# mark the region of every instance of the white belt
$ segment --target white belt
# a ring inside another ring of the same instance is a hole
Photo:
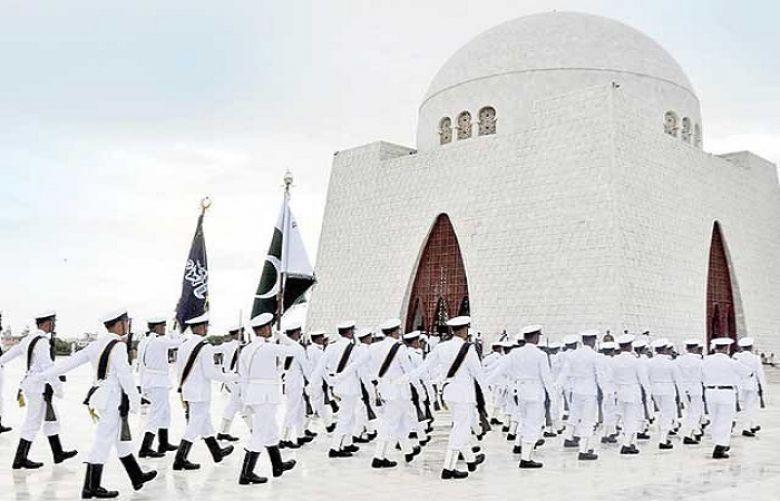
[[[169,374],[168,370],[161,370],[145,368],[143,370],[145,373],[168,376]]]
[[[246,382],[250,384],[280,384],[280,381],[276,379],[250,379],[246,381]]]

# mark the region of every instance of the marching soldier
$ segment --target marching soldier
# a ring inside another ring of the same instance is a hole
[[[3,385],[4,387],[4,369],[0,364],[0,434],[11,431],[13,428],[2,425],[2,419],[4,408]],[[0,350],[0,358],[3,354],[1,348]],[[1,325],[0,330],[1,332]]]
[[[181,336],[173,333],[166,334],[166,319],[162,317],[149,318],[147,322],[150,334],[143,349],[139,351],[139,358],[138,363],[143,393],[150,402],[144,438],[138,456],[142,458],[150,457],[155,458],[162,457],[165,453],[177,450],[176,446],[170,443],[168,433],[171,421],[169,396],[170,388],[169,364],[168,355],[170,349],[178,347],[182,341]],[[156,451],[151,447],[156,435],[158,439],[158,447]]]
[[[612,361],[616,345],[613,340],[606,341],[614,338],[608,333],[603,339],[599,358],[602,364],[602,371],[605,377],[602,393],[603,434],[601,438],[601,443],[605,444],[612,443],[617,443],[617,433],[616,429],[618,413],[616,401],[616,389],[612,369]]]
[[[56,314],[53,310],[40,313],[35,319],[37,329],[0,357],[0,367],[18,357],[24,357],[26,365],[26,373],[20,385],[18,400],[22,406],[26,400],[27,411],[20,432],[20,438],[12,466],[13,469],[36,469],[42,467],[42,463],[29,460],[28,455],[34,438],[42,427],[51,447],[54,463],[57,464],[75,456],[78,452],[74,450],[64,451],[59,436],[60,426],[59,415],[55,408],[53,396],[62,397],[62,383],[56,376],[45,380],[36,377],[54,365],[50,348],[56,321]]]
[[[476,384],[486,389],[482,367],[475,349],[467,342],[470,320],[469,316],[459,316],[449,320],[447,324],[452,330],[452,336],[449,340],[438,343],[420,367],[399,379],[399,383],[408,385],[409,381],[424,374],[438,374],[440,370],[445,374],[442,390],[444,400],[451,412],[453,424],[451,429],[441,475],[441,479],[462,479],[468,477],[468,472],[457,471],[457,461],[462,454],[469,472],[474,472],[485,459],[484,453],[475,455],[470,445],[471,425],[474,421],[477,409]]]
[[[570,422],[578,418],[572,415],[572,398],[573,380],[571,376],[568,376],[564,379],[556,379],[558,386],[561,390],[563,401],[563,419]],[[579,337],[575,335],[569,334],[562,339],[563,348],[559,355],[559,359],[560,367],[559,376],[568,360],[577,348]],[[567,426],[564,431],[566,434],[564,440],[564,447],[578,447],[579,443],[579,437],[573,435],[574,426]]]
[[[413,448],[421,448],[429,443],[431,439],[428,435],[428,427],[433,418],[430,412],[427,391],[421,377],[410,382],[411,399],[409,403],[405,427],[409,430],[408,437],[417,441]],[[403,335],[402,339],[407,348],[407,355],[413,368],[417,368],[422,364],[424,359],[420,345],[421,341],[421,331],[413,331]]]
[[[374,371],[369,363],[364,363],[358,371],[361,395],[359,409],[356,414],[355,422],[353,432],[353,442],[358,443],[367,443],[372,441],[377,435],[376,427],[377,417],[374,402],[371,396],[375,394],[373,380],[375,376]],[[356,335],[358,342],[356,343],[354,357],[370,360],[370,349],[373,337],[371,330],[367,329],[361,329]]]
[[[237,382],[225,383],[224,387],[228,393],[228,401],[223,411],[221,426],[221,430],[217,435],[217,439],[230,442],[235,442],[239,440],[237,437],[231,435],[230,430],[236,414],[240,411],[242,407],[240,393]],[[243,335],[243,328],[240,324],[229,329],[227,339],[216,350],[223,355],[221,362],[223,372],[227,374],[236,374],[236,367]]]
[[[95,375],[94,386],[89,390],[85,402],[92,412],[97,412],[99,417],[91,449],[87,457],[85,478],[82,493],[82,499],[118,497],[118,491],[110,491],[101,486],[103,467],[112,449],[116,448],[117,454],[127,473],[135,490],[141,489],[143,485],[156,477],[157,471],[143,472],[132,452],[132,441],[128,421],[128,413],[136,413],[140,407],[141,396],[134,382],[126,348],[129,330],[129,319],[126,308],[105,314],[101,319],[107,333],[67,359],[64,359],[37,376],[37,380],[42,381],[71,370],[83,364],[90,363]]]
[[[742,378],[749,376],[749,370],[739,363],[728,356],[729,347],[734,341],[730,338],[716,338],[711,341],[714,353],[705,357],[702,363],[702,374],[705,390],[705,398],[708,404],[711,422],[711,436],[715,445],[712,456],[713,459],[724,459],[729,457],[728,453],[729,448],[732,423],[736,413],[736,392]]]
[[[599,332],[595,330],[589,330],[580,333],[582,344],[566,358],[557,384],[563,385],[571,379],[572,397],[570,405],[571,412],[567,428],[570,437],[579,437],[579,442],[574,444],[579,446],[578,460],[595,460],[599,457],[590,446],[590,440],[596,426],[598,405],[597,398],[598,389],[604,386],[604,376],[601,364],[598,359],[598,355],[594,349]]]
[[[221,447],[216,438],[211,420],[210,410],[212,381],[230,383],[237,379],[236,374],[227,374],[218,369],[214,362],[214,348],[204,340],[208,331],[209,313],[185,321],[190,333],[178,349],[177,360],[177,372],[179,376],[179,385],[178,390],[184,403],[187,420],[187,424],[174,461],[173,470],[199,470],[200,465],[189,461],[188,456],[195,439],[203,437],[215,463],[219,463],[234,450],[233,446]]]
[[[733,355],[733,358],[743,365],[751,374],[747,377],[742,379],[738,397],[741,405],[743,426],[742,435],[748,437],[753,437],[760,429],[756,416],[759,400],[763,407],[764,390],[767,386],[764,371],[760,358],[752,352],[754,340],[750,337],[743,337],[737,343],[741,350]]]
[[[636,444],[636,437],[644,410],[643,408],[645,404],[642,399],[642,391],[649,395],[650,391],[650,384],[645,370],[641,361],[633,354],[632,343],[635,338],[629,334],[623,334],[616,339],[621,352],[612,359],[612,366],[614,381],[616,388],[619,412],[622,417],[622,445],[619,453],[629,455],[639,453]]]
[[[286,400],[280,448],[288,448],[295,449],[311,441],[313,437],[305,433],[306,409],[304,394],[305,383],[311,375],[311,371],[304,347],[300,344],[301,334],[301,327],[300,323],[289,324],[285,329],[285,335],[294,342],[285,348],[296,352],[296,356],[290,355],[286,356],[283,361],[284,379],[284,389],[286,396]]]
[[[295,460],[282,461],[279,445],[279,433],[276,417],[281,394],[280,387],[281,383],[277,366],[278,360],[287,357],[297,358],[304,356],[302,348],[299,344],[283,335],[278,336],[280,344],[271,343],[273,315],[269,313],[262,313],[250,320],[250,327],[255,334],[250,343],[240,353],[238,364],[239,381],[241,388],[242,403],[249,409],[252,418],[251,435],[247,443],[246,452],[239,478],[239,485],[266,483],[267,479],[256,475],[254,471],[261,449],[266,448],[272,467],[272,476],[278,477],[295,466]]]
[[[641,388],[644,413],[640,420],[640,426],[637,435],[637,440],[650,440],[649,430],[650,424],[654,422],[654,414],[655,410],[652,400],[651,392]],[[645,335],[635,338],[633,345],[635,353],[643,370],[647,373],[648,369],[648,363],[650,359],[648,352],[649,346]]]
[[[335,425],[330,404],[330,397],[328,384],[321,376],[315,379],[312,373],[312,377],[306,391],[308,392],[313,410],[322,421],[324,427],[327,432],[333,432]],[[305,349],[309,367],[314,368],[318,367],[320,361],[323,356],[326,342],[326,333],[323,331],[313,331],[308,334],[311,342]],[[313,432],[310,432],[306,435],[313,436]]]
[[[676,416],[676,389],[679,379],[676,366],[669,353],[669,341],[662,338],[653,342],[652,347],[656,354],[648,361],[648,375],[652,390],[652,397],[659,409],[658,420],[659,433],[658,442],[658,448],[664,450],[672,449],[673,445],[669,438]]]
[[[699,443],[702,434],[700,426],[704,411],[702,371],[702,358],[698,353],[699,341],[695,339],[689,339],[684,342],[686,353],[677,358],[676,363],[680,380],[679,385],[681,396],[686,401],[686,413],[681,432],[683,439],[683,444],[694,445]]]
[[[537,347],[543,326],[537,325],[526,326],[521,331],[525,342],[523,346],[514,350],[500,361],[497,366],[488,377],[488,383],[504,375],[508,375],[510,380],[514,382],[518,399],[519,421],[522,425],[520,432],[520,450],[521,458],[519,468],[542,468],[542,463],[532,460],[532,453],[540,437],[540,433],[544,426],[545,412],[545,393],[551,395],[555,392],[547,355]],[[513,452],[518,452],[517,447]]]

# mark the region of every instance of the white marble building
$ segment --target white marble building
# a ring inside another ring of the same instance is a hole
[[[435,329],[444,317],[469,310],[476,330],[490,337],[505,329],[512,332],[525,323],[542,323],[553,339],[588,328],[650,333],[678,341],[691,336],[756,336],[760,350],[780,352],[780,189],[775,165],[747,151],[716,155],[705,152],[700,104],[688,78],[670,54],[647,36],[619,22],[591,15],[553,12],[519,18],[484,32],[456,52],[437,73],[420,106],[416,149],[379,142],[339,152],[334,158],[316,268],[317,279],[308,313],[307,326],[332,330],[337,322],[350,317],[370,328],[391,315],[404,317],[407,328]]]

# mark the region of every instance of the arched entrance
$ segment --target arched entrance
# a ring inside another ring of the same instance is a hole
[[[736,340],[737,336],[731,274],[727,258],[723,236],[718,222],[714,222],[711,240],[707,281],[707,344],[714,337],[730,337]]]
[[[408,332],[417,329],[430,332],[446,332],[446,321],[452,316],[469,314],[468,285],[458,241],[449,218],[446,214],[439,214],[427,239],[416,270],[408,304],[405,325]]]

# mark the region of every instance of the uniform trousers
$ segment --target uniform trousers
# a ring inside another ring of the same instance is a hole
[[[211,422],[210,407],[210,402],[207,401],[203,402],[188,402],[189,412],[189,416],[182,439],[192,443],[198,438],[202,438],[209,437],[214,435],[214,430]]]
[[[664,443],[667,441],[669,433],[674,425],[674,421],[676,417],[676,403],[674,394],[653,394],[653,398],[659,409],[657,419],[659,430],[659,442]]]
[[[602,408],[605,432],[608,433],[614,433],[617,423],[618,409],[614,393],[609,392],[605,392],[602,402]]]
[[[87,457],[86,462],[90,464],[105,464],[112,449],[116,448],[117,456],[121,458],[133,453],[134,449],[132,441],[121,441],[121,420],[118,408],[118,403],[105,409],[99,411],[100,416],[93,437],[93,442]]]
[[[725,389],[706,389],[706,396],[711,423],[710,430],[713,441],[716,445],[724,446],[728,446],[730,442],[731,430],[732,423],[736,414],[736,409],[735,394],[733,390]]]
[[[243,404],[240,397],[239,386],[233,383],[227,383],[227,386],[230,391],[228,402],[224,408],[222,418],[227,421],[231,421],[242,408]]]
[[[145,396],[150,401],[146,426],[145,431],[151,433],[157,433],[160,428],[169,429],[171,418],[170,411],[169,388],[165,387],[155,387],[145,389]]]
[[[523,442],[535,442],[540,438],[540,434],[545,422],[545,408],[544,401],[532,401],[520,399],[518,406],[518,421],[520,425],[518,433],[518,441]]]
[[[569,420],[573,427],[574,434],[584,440],[588,439],[592,436],[596,422],[598,404],[596,395],[590,395],[573,393],[570,409],[570,418]]]
[[[339,409],[336,427],[332,439],[331,448],[335,450],[340,450],[343,445],[350,445],[352,442],[352,431],[354,430],[355,418],[355,413],[358,412],[357,406],[360,402],[359,395],[340,395]]]
[[[622,430],[623,436],[623,445],[627,446],[634,443],[636,434],[639,430],[642,413],[642,401],[634,402],[618,401],[618,407],[619,411],[622,416],[622,420],[623,426]]]
[[[45,435],[48,436],[59,434],[60,430],[60,424],[58,418],[53,421],[45,421],[46,404],[42,394],[31,394],[25,393],[27,411],[21,428],[20,435],[22,439],[32,442],[42,426]],[[59,416],[53,401],[51,406],[55,407],[55,416]]]
[[[468,452],[470,452],[469,443],[471,431],[471,426],[476,414],[476,407],[474,403],[453,402],[447,401],[447,405],[451,411],[453,425],[449,436],[448,445],[448,449],[459,451],[464,454],[464,457],[468,457]]]
[[[698,431],[704,412],[704,404],[702,394],[693,392],[686,392],[687,404],[686,413],[681,432],[682,436],[687,436],[694,431]]]
[[[283,424],[284,429],[287,434],[287,439],[289,440],[297,438],[303,435],[304,424],[305,420],[305,402],[303,396],[303,386],[296,384],[285,384],[286,402]]]
[[[553,391],[549,396],[550,402],[550,414],[552,422],[552,426],[559,429],[562,418],[563,410],[563,396],[561,392],[557,391]]]
[[[321,388],[321,382],[320,385],[309,385],[309,391],[310,401],[313,410],[324,422],[326,426],[330,424],[332,420],[332,411],[330,406],[325,404],[325,396]]]
[[[278,426],[276,419],[278,404],[272,403],[246,405],[251,412],[252,427],[251,428],[251,434],[246,449],[252,452],[261,452],[266,447],[276,446],[280,441]]]
[[[743,423],[743,429],[748,430],[756,425],[756,421],[755,417],[758,406],[759,400],[757,391],[749,390],[741,390],[739,395],[742,414],[741,416]]]

